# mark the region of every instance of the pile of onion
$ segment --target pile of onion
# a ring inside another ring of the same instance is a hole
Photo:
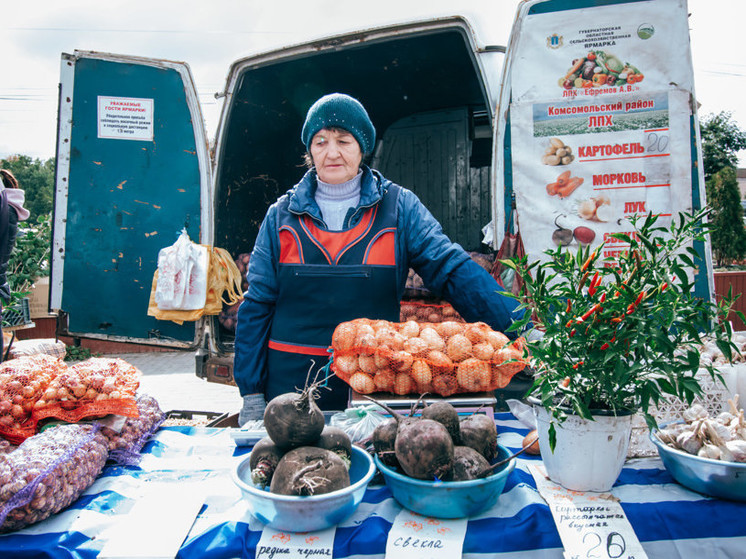
[[[399,323],[361,318],[339,324],[332,335],[333,359],[332,370],[358,393],[369,394],[376,392],[393,393],[401,395],[410,394],[433,393],[445,396],[461,393],[489,391],[504,387],[515,374],[526,367],[528,358],[522,338],[511,342],[505,334],[492,330],[485,322],[465,323],[454,321],[434,323],[421,323],[414,320]]]

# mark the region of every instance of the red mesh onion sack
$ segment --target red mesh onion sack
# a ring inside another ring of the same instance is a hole
[[[70,425],[55,426],[29,438],[11,452],[0,456],[0,532],[14,531],[43,520],[67,507],[81,495],[97,478],[104,466],[108,453],[106,442],[97,425]]]
[[[37,403],[52,381],[60,374],[67,370],[67,365],[59,358],[44,354],[24,356],[3,362],[0,366],[0,436],[16,444],[35,434],[36,430],[36,422],[32,417],[33,410]]]
[[[380,320],[358,319],[339,324],[333,333],[332,344],[333,355],[332,370],[354,390],[362,394],[377,392],[393,393],[398,395],[432,393],[447,397],[454,394],[490,391],[505,387],[513,376],[527,366],[528,357],[523,338],[511,342],[503,333],[494,331],[485,323],[464,323],[453,321],[434,323],[420,323],[413,320],[397,323]]]
[[[94,357],[74,364],[59,374],[52,380],[35,406],[32,414],[36,420],[51,417],[74,423],[84,418],[100,417],[110,414],[114,414],[137,418],[138,411],[135,399],[141,373],[136,367],[119,358],[104,358]]]

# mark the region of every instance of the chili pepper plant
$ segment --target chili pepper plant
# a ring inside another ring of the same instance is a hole
[[[606,410],[616,415],[642,411],[649,426],[656,427],[655,419],[648,410],[664,396],[676,396],[690,403],[702,390],[696,374],[700,368],[699,346],[710,336],[728,359],[736,349],[731,340],[731,326],[726,319],[733,302],[732,293],[719,302],[695,296],[694,276],[703,259],[696,247],[704,245],[708,229],[705,209],[691,214],[683,213],[672,219],[669,228],[659,225],[659,218],[652,214],[631,219],[633,232],[610,234],[611,239],[596,247],[584,246],[574,252],[562,246],[545,251],[547,258],[529,263],[526,256],[504,261],[525,283],[525,292],[516,296],[527,311],[524,319],[513,325],[516,330],[524,329],[531,319],[544,336],[527,344],[537,373],[530,391],[559,424],[571,413],[592,420],[593,410]],[[609,242],[627,248],[614,260],[602,258],[604,246]],[[553,422],[549,430],[550,446],[554,449],[557,437]],[[723,379],[711,365],[706,368],[714,378]]]

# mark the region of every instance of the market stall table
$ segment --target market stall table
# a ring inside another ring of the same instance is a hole
[[[107,466],[98,480],[68,509],[23,530],[0,536],[0,557],[24,558],[49,557],[97,558],[135,504],[153,488],[176,483],[185,491],[203,491],[207,498],[179,551],[178,558],[216,559],[254,556],[264,526],[251,516],[229,474],[250,448],[234,446],[229,429],[188,427],[163,427],[146,446],[139,467]],[[657,457],[629,460],[612,492],[619,502],[649,558],[742,557],[746,548],[746,503],[707,498],[676,484]],[[549,508],[537,490],[528,466],[539,463],[541,458],[521,455],[497,504],[482,514],[469,519],[463,547],[463,558],[507,557],[563,558],[562,544]],[[401,509],[386,486],[370,485],[358,510],[335,529],[334,557],[359,558],[384,558],[389,530]],[[528,430],[509,413],[496,414],[500,444],[517,451]],[[161,515],[164,528],[174,513],[165,502]]]

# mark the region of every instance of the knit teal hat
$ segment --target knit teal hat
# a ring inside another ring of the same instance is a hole
[[[311,140],[318,131],[324,128],[338,127],[347,131],[353,135],[359,144],[363,154],[370,154],[373,150],[375,143],[375,129],[364,107],[359,101],[348,95],[339,93],[334,93],[321,97],[309,109],[302,129],[301,138],[306,148],[310,149]]]

